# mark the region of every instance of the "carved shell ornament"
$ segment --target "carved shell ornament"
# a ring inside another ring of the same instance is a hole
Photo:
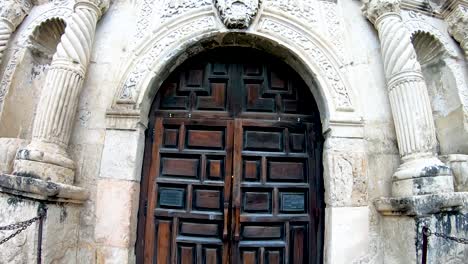
[[[221,21],[225,24],[227,28],[232,29],[244,29],[249,27],[257,13],[260,7],[261,0],[215,0],[215,5],[218,10]]]

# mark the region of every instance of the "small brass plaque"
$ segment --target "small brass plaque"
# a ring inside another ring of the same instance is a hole
[[[168,188],[160,188],[159,195],[159,205],[163,207],[168,207],[183,208],[184,206],[184,195],[185,191],[184,189]]]
[[[303,212],[305,208],[305,203],[304,194],[283,193],[281,196],[281,211],[290,212]]]

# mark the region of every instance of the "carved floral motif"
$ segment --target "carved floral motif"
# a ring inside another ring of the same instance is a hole
[[[310,39],[306,36],[282,24],[269,19],[264,19],[261,23],[259,30],[262,31],[278,35],[289,42],[295,43],[295,44],[300,46],[304,51],[308,52],[308,55],[315,61],[322,71],[322,75],[327,79],[333,91],[335,103],[338,109],[344,110],[353,108],[353,104],[350,95],[341,78],[339,73],[318,46]]]
[[[309,23],[316,23],[318,20],[318,14],[316,4],[317,6],[317,2],[313,0],[263,0],[264,4],[266,8],[277,9],[281,10],[301,20],[305,20]]]
[[[385,14],[391,12],[398,13],[400,12],[401,0],[362,0],[363,4],[362,9],[365,16],[373,23],[380,17]]]
[[[215,5],[218,10],[220,17],[222,21],[227,27],[231,29],[236,28],[240,29],[249,27],[251,23],[256,15],[260,7],[261,0],[215,0]]]
[[[157,57],[167,50],[167,48],[184,38],[196,32],[200,33],[200,30],[206,31],[214,29],[216,25],[213,17],[205,17],[197,19],[191,21],[187,24],[175,29],[155,43],[151,49],[146,54],[143,58],[136,63],[132,72],[130,72],[126,80],[120,93],[119,99],[124,101],[135,100],[136,87],[143,77],[151,70],[151,65],[159,58]]]

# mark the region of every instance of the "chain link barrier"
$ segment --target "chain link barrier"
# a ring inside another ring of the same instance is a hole
[[[1,245],[6,242],[18,235],[23,231],[26,229],[35,222],[41,219],[45,216],[46,212],[45,210],[39,210],[38,214],[37,216],[25,221],[20,222],[11,224],[4,226],[0,226],[0,231],[7,231],[16,230],[15,232],[8,236],[0,240],[0,245]]]
[[[433,235],[437,237],[439,237],[448,240],[463,244],[468,244],[468,239],[464,238],[459,238],[447,235],[442,233],[432,232],[428,227],[424,227],[426,228],[423,228],[423,234],[429,237]]]

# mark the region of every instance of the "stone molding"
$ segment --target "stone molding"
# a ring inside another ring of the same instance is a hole
[[[43,200],[53,202],[62,202],[80,204],[84,203],[89,197],[89,192],[82,188],[70,185],[45,181],[38,179],[0,173],[0,191],[6,193],[27,197],[39,200]]]
[[[468,6],[463,5],[459,3],[454,9],[445,19],[448,25],[448,32],[452,35],[455,40],[459,42],[465,54],[465,57],[468,61]]]
[[[46,77],[44,88],[41,93],[36,116],[34,121],[32,142],[24,149],[19,150],[14,168],[14,174],[38,177],[42,179],[60,183],[73,184],[74,180],[74,163],[69,156],[66,150],[70,139],[77,108],[79,97],[90,58],[97,22],[102,14],[101,10],[107,10],[109,1],[88,0],[90,1],[79,1],[75,4],[74,11],[70,18],[64,33],[53,57],[51,65]]]
[[[192,13],[187,17],[179,16],[170,23],[158,28],[151,36],[146,38],[127,55],[128,59],[121,71],[121,80],[110,111],[129,110],[141,110],[142,116],[146,115],[149,93],[154,93],[150,86],[158,86],[163,80],[167,70],[162,68],[169,63],[177,63],[169,67],[175,67],[184,60],[189,49],[194,48],[189,54],[195,54],[206,48],[196,47],[198,43],[212,39],[216,42],[223,42],[222,38],[227,34],[214,15],[212,10],[198,9],[198,13]],[[330,49],[330,42],[322,37],[322,34],[293,21],[283,20],[278,16],[264,10],[260,17],[247,33],[252,38],[262,38],[264,42],[278,43],[283,47],[305,58],[306,69],[314,72],[320,86],[321,97],[325,98],[323,107],[325,115],[324,125],[328,127],[328,122],[334,121],[342,123],[350,122],[351,123],[362,122],[360,115],[360,108],[350,84],[347,80],[347,72],[335,51]],[[107,123],[117,123],[112,120]],[[173,27],[171,31],[166,30]],[[113,119],[112,115],[107,117]]]
[[[438,194],[422,195],[398,198],[391,198],[383,197],[374,200],[374,205],[379,212],[384,215],[395,216],[425,216],[442,212],[452,211],[457,212],[466,209],[468,204],[468,192],[458,192],[456,193],[448,193]]]
[[[32,6],[29,0],[3,0],[0,4],[0,64],[2,61],[3,53],[6,49],[11,35],[15,30],[17,26],[21,23],[32,7]]]
[[[227,28],[232,29],[244,29],[249,27],[257,14],[259,10],[263,0],[242,0],[238,1],[228,0],[215,0],[215,7],[217,8],[221,20]]]

